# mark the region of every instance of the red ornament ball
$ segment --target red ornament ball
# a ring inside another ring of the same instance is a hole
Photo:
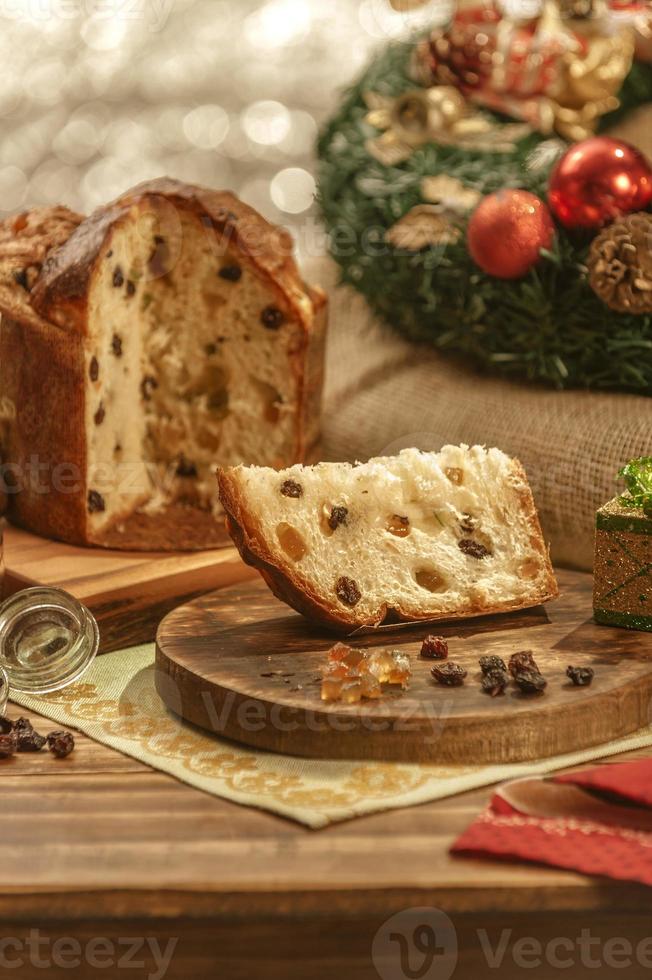
[[[547,206],[543,201],[533,194],[523,190],[505,189],[489,195],[482,200],[470,218],[467,233],[467,242],[470,254],[479,267],[489,275],[503,279],[513,279],[523,277],[539,260],[541,248],[548,248],[552,245],[555,233],[553,221]]]
[[[567,228],[597,229],[624,214],[645,209],[652,200],[652,168],[642,153],[626,142],[605,136],[598,136],[582,141],[570,147],[560,159],[550,177],[548,199],[551,208],[558,220]]]

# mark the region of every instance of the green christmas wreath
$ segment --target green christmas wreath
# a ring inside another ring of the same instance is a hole
[[[385,48],[346,95],[337,113],[323,129],[318,144],[320,205],[329,234],[331,253],[340,266],[342,280],[360,291],[383,320],[413,340],[428,342],[440,350],[462,353],[488,369],[561,387],[612,388],[652,395],[652,314],[617,313],[599,298],[589,284],[587,270],[590,236],[558,227],[554,244],[522,279],[499,280],[481,272],[466,247],[464,218],[458,239],[447,244],[409,251],[388,245],[386,234],[413,206],[423,204],[421,185],[423,178],[446,173],[484,195],[503,188],[523,188],[545,199],[552,161],[533,167],[533,153],[546,137],[532,131],[509,153],[482,152],[430,142],[416,149],[408,159],[391,166],[381,162],[368,152],[368,141],[379,134],[367,120],[369,108],[364,96],[368,91],[394,97],[415,86],[408,72],[413,46],[401,44]],[[635,62],[619,94],[620,108],[601,119],[602,132],[632,108],[652,101],[652,65]],[[493,115],[502,124],[506,117]]]

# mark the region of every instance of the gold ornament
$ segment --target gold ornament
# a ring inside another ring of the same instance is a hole
[[[427,90],[419,89],[410,90],[395,98],[387,97],[369,91],[364,96],[369,111],[365,121],[375,128],[385,130],[382,136],[368,140],[366,146],[371,155],[386,165],[395,165],[409,159],[415,149],[428,142],[474,150],[499,153],[513,152],[518,141],[530,134],[530,127],[524,123],[498,123],[483,113],[472,110],[468,102],[457,89],[451,86],[435,86]]]
[[[443,213],[439,207],[434,205],[418,205],[414,207],[388,230],[385,235],[385,239],[396,248],[416,252],[428,247],[437,246],[444,246],[458,240],[462,231],[454,225],[447,214]]]
[[[442,213],[453,215],[464,215],[473,209],[479,202],[482,196],[480,192],[463,184],[459,179],[444,174],[425,177],[421,183],[421,192],[424,200],[438,207]]]
[[[609,10],[603,0],[544,0],[539,17],[523,20],[502,15],[498,5],[487,2],[476,20],[458,15],[448,28],[435,30],[430,37],[415,47],[411,76],[421,85],[454,85],[474,104],[523,120],[540,132],[549,135],[557,134],[570,141],[580,141],[594,134],[601,116],[619,107],[618,93],[633,63],[635,44],[635,28],[633,19],[620,19]]]
[[[590,283],[594,291],[608,307],[617,312],[639,314],[652,313],[652,215],[646,212],[638,212],[617,221],[603,230],[594,240],[590,249],[588,262]]]
[[[421,192],[428,204],[415,206],[386,233],[385,239],[397,248],[412,251],[418,251],[426,247],[447,245],[457,241],[462,233],[458,223],[479,201],[482,195],[476,190],[465,185],[458,179],[445,174],[423,178],[421,185]]]

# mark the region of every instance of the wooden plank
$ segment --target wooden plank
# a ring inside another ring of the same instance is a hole
[[[244,564],[233,547],[185,553],[155,552],[129,552],[75,547],[35,536],[10,525],[5,532],[6,589],[9,593],[36,584],[62,588],[81,600],[93,611],[100,625],[102,653],[154,639],[156,628],[162,617],[179,603],[205,592],[221,588],[252,577],[256,573]]]
[[[379,699],[350,704],[320,701],[320,675],[333,639],[275,598],[262,581],[238,585],[176,608],[161,624],[157,636],[157,688],[170,708],[195,724],[259,748],[315,758],[351,758],[467,764],[519,762],[572,752],[626,735],[647,725],[652,694],[652,635],[597,625],[591,621],[592,576],[563,570],[558,574],[562,595],[559,601],[524,612],[437,625],[436,631],[448,640],[451,658],[469,671],[466,683],[458,688],[441,687],[431,678],[432,661],[419,658],[420,645],[429,628],[422,625],[357,635],[348,641],[357,649],[371,652],[390,647],[408,655],[413,669],[408,691],[389,691]],[[507,661],[513,652],[530,648],[549,685],[543,695],[526,696],[513,686],[493,699],[481,690],[478,656],[495,654]],[[589,687],[575,688],[565,674],[568,665],[593,667],[596,677]]]

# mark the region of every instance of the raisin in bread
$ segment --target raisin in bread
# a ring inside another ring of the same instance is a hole
[[[325,294],[305,285],[293,260],[291,238],[229,193],[214,192],[163,178],[141,186],[86,218],[62,208],[40,209],[6,220],[0,227],[0,389],[14,410],[5,450],[15,485],[10,504],[12,519],[31,530],[72,543],[144,548],[206,548],[225,538],[222,518],[216,521],[215,464],[253,463],[281,468],[306,459],[317,439],[325,325]]]
[[[449,619],[526,608],[555,597],[558,591],[527,479],[521,465],[497,449],[445,446],[439,454],[407,449],[395,457],[373,459],[366,464],[323,463],[310,467],[295,466],[280,472],[253,466],[218,470],[220,494],[232,536],[246,562],[257,567],[276,595],[307,616],[341,631],[380,624],[387,618],[402,620]]]

